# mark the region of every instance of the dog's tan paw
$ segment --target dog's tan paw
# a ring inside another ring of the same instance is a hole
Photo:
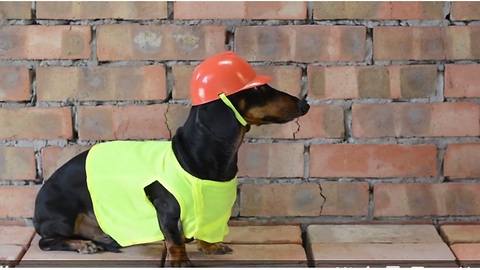
[[[209,243],[204,241],[198,240],[197,241],[197,249],[207,254],[226,254],[231,253],[234,251],[224,243]]]
[[[77,244],[76,242],[75,244],[77,248],[77,251],[81,254],[92,254],[97,253],[99,249],[96,244],[91,241],[82,240],[78,240]]]

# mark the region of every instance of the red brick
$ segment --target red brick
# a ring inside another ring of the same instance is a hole
[[[436,2],[422,2],[418,1],[400,2],[356,2],[342,1],[326,2],[314,2],[314,20],[356,19],[379,20],[439,20],[444,19],[443,11],[444,3],[440,1]]]
[[[277,1],[259,2],[237,1],[195,2],[187,2],[179,1],[174,3],[174,18],[182,20],[189,19],[284,19],[289,20],[300,19],[306,19],[307,7],[307,2],[283,2]]]
[[[21,147],[0,147],[0,171],[2,172],[0,175],[0,180],[35,180],[36,176],[36,167],[35,156],[33,148]]]
[[[308,93],[309,97],[320,99],[344,99],[367,98],[415,98],[430,97],[434,95],[437,85],[436,81],[437,75],[437,70],[436,66],[430,65],[416,65],[414,66],[332,66],[327,67],[319,66],[309,66],[307,71],[308,77]]]
[[[454,244],[450,246],[451,249],[455,255],[461,267],[473,267],[477,268],[480,267],[480,244],[478,243],[473,243],[471,244]]]
[[[71,112],[70,108],[63,107],[59,108],[26,107],[24,108],[0,108],[0,128],[0,139],[6,140],[37,139],[70,139],[73,137]]]
[[[224,51],[226,30],[225,26],[215,25],[186,26],[166,25],[115,24],[117,25],[102,25],[97,28],[97,51],[99,61],[132,60],[200,60]]]
[[[37,96],[39,101],[62,101],[67,100],[90,101],[127,100],[162,100],[166,98],[166,72],[164,66],[122,67],[105,67],[41,67],[37,68]]]
[[[480,215],[480,199],[477,195],[480,191],[480,184],[474,183],[402,183],[398,184],[388,183],[376,183],[374,189],[374,217],[383,217],[392,216],[399,217],[410,216],[414,217],[431,216],[457,216]]]
[[[479,121],[480,109],[477,103],[469,102],[453,102],[451,103],[430,103],[426,104],[416,103],[363,104],[353,104],[352,109],[352,129],[354,137],[365,137],[369,138],[382,137],[437,137],[460,136],[480,136],[480,125]]]
[[[62,147],[52,146],[43,148],[41,153],[42,155],[42,159],[43,179],[46,180],[53,174],[53,172],[72,158],[77,155],[91,148],[91,146],[82,146],[76,145],[74,146],[70,146]]]
[[[452,20],[480,20],[480,4],[479,2],[471,1],[465,2],[467,1],[453,1],[452,4],[451,11],[450,15]]]
[[[31,93],[30,86],[30,76],[28,68],[14,67],[0,67],[0,101],[25,101],[30,100]]]
[[[373,54],[374,60],[449,60],[476,59],[480,58],[480,26],[417,27],[387,26],[374,27],[373,39],[374,41],[374,50]]]
[[[320,186],[316,183],[303,183],[301,184],[266,184],[262,185],[254,184],[244,184],[240,186],[240,216],[244,217],[247,216],[263,217],[272,216],[319,216],[321,213],[321,207],[325,200],[321,195],[321,191]]]
[[[165,115],[167,108],[167,104],[157,104],[159,105],[135,106],[136,105],[119,107],[120,106],[98,106],[94,107],[88,106],[81,106],[78,111],[79,125],[79,140],[105,140],[128,139],[165,139],[170,138],[170,134],[167,128]]]
[[[299,226],[287,225],[280,225],[276,226],[229,226],[229,234],[225,238],[223,243],[245,244],[302,244],[301,232],[301,228]]]
[[[365,182],[321,182],[320,184],[325,201],[322,210],[321,215],[334,216],[367,216],[369,207],[369,185]]]
[[[109,19],[137,20],[158,19],[163,19],[167,18],[167,2],[160,1],[156,2],[87,2],[65,2],[57,1],[53,2],[43,1],[39,1],[36,6],[36,14],[38,19],[65,19],[74,20],[97,19]]]
[[[480,224],[476,223],[471,224],[451,224],[441,225],[440,230],[442,236],[446,243],[450,245],[460,243],[480,243]]]
[[[304,173],[304,145],[301,143],[249,143],[241,145],[238,155],[238,166],[239,168],[238,175],[242,177],[303,177]]]
[[[480,89],[478,86],[480,83],[480,77],[477,75],[480,74],[480,65],[476,64],[450,64],[445,66],[445,97],[456,97],[460,98],[467,97],[480,97]]]
[[[463,144],[452,144],[448,145],[445,155],[444,162],[444,175],[448,177],[453,179],[464,178],[480,178],[480,143],[465,143]]]
[[[0,207],[0,218],[32,218],[34,209],[34,202],[40,186],[0,186],[0,192],[3,196],[0,196],[0,205],[3,207]]]
[[[23,247],[26,251],[30,245],[30,243],[33,238],[36,230],[32,227],[20,226],[0,226],[0,245],[15,245]]]
[[[350,144],[335,144],[331,145],[311,145],[310,150],[310,177],[373,177],[377,178],[394,177],[430,177],[437,176],[437,148],[433,145],[392,145],[358,144],[354,145]]]
[[[30,26],[4,26],[0,28],[0,39],[3,41],[0,44],[0,59],[37,59],[41,60],[48,59],[85,59],[90,57],[91,52],[90,48],[91,30],[89,26],[74,26],[70,25],[48,26],[32,25]]]
[[[0,2],[0,20],[11,19],[31,19],[32,15],[31,8],[31,2],[29,1],[16,1],[12,2],[12,1],[4,1]]]
[[[247,26],[237,27],[235,31],[235,51],[241,56],[250,61],[290,61],[305,62],[328,61],[364,61],[366,53],[366,28],[362,26],[327,26],[309,25],[295,26],[289,25],[287,26]]]

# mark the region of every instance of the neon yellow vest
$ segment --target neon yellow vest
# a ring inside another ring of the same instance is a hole
[[[231,210],[236,198],[237,177],[227,182],[218,182],[199,179],[185,172],[176,159],[172,149],[171,142],[148,141],[144,142],[124,141],[115,141],[95,145],[90,149],[86,162],[87,184],[92,200],[95,215],[101,229],[119,243],[122,247],[165,240],[160,229],[155,208],[146,196],[143,188],[158,180],[177,200],[181,209],[181,219],[185,237],[200,239],[210,243],[221,242],[228,231],[227,223],[231,215]]]

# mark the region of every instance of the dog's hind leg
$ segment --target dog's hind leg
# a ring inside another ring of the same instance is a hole
[[[49,227],[50,229],[46,230],[45,233],[40,232],[42,238],[39,243],[40,250],[49,251],[76,251],[85,254],[91,254],[103,250],[118,253],[121,247],[117,242],[107,235],[99,228],[98,224],[92,214],[79,213],[75,220],[75,224],[71,225],[64,221],[49,221],[42,223],[42,227]]]

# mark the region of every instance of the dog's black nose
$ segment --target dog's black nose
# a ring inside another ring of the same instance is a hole
[[[299,110],[301,113],[301,115],[305,115],[309,110],[310,109],[310,105],[308,104],[306,100],[302,100],[299,104],[298,107],[299,105]]]

